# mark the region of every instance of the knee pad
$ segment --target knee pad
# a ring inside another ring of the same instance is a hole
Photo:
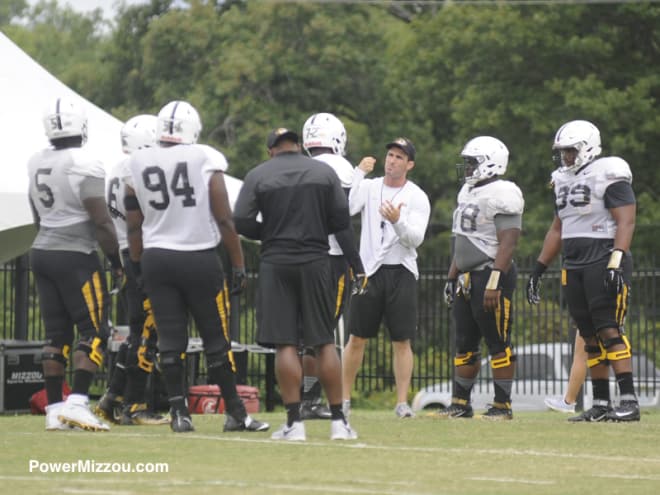
[[[490,365],[492,369],[495,369],[509,367],[515,361],[515,357],[512,353],[511,349],[508,345],[504,350],[505,356],[498,358],[491,358]]]
[[[602,344],[605,350],[607,351],[606,356],[609,361],[615,361],[620,360],[627,359],[632,357],[631,347],[627,338],[625,335],[620,334],[620,335],[614,338],[608,339],[603,340]],[[626,349],[615,351],[609,351],[610,348],[619,344],[624,345]]]
[[[58,362],[62,364],[66,367],[67,366],[70,354],[70,346],[64,345],[62,348],[61,352],[42,352],[41,358],[43,362],[44,361],[50,360]]]
[[[87,354],[88,358],[95,364],[100,367],[102,366],[104,357],[105,343],[100,337],[94,337],[87,340],[80,340],[76,348],[77,351],[81,351]]]
[[[464,366],[468,366],[473,365],[479,362],[481,356],[480,352],[468,352],[462,355],[458,355],[454,357],[454,367]]]
[[[164,371],[168,369],[179,368],[183,368],[183,361],[185,357],[185,353],[181,353],[174,351],[169,352],[161,353],[159,361],[161,367]]]
[[[595,357],[587,359],[587,366],[590,368],[594,367],[602,363],[607,363],[607,352],[599,338],[598,345],[591,345],[587,344],[584,348],[588,355],[593,354],[599,353],[599,355]]]
[[[227,353],[219,352],[217,353],[207,354],[206,358],[207,362],[207,368],[209,369],[226,366],[226,365],[230,365]]]

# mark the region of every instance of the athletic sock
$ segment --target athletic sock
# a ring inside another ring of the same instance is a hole
[[[94,378],[94,373],[83,369],[75,369],[73,382],[74,381],[72,389],[72,394],[78,394],[87,396],[89,389]]]
[[[294,422],[300,422],[301,420],[300,410],[301,402],[293,402],[295,403],[285,404],[285,408],[287,412],[287,426],[291,427]]]
[[[63,401],[62,388],[64,380],[64,376],[45,376],[44,378],[48,404],[53,404]]]

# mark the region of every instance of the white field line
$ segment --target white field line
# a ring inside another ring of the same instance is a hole
[[[484,477],[467,477],[466,480],[475,481],[499,482],[502,483],[517,483],[521,484],[544,485],[552,485],[557,484],[553,481],[547,480],[535,480],[512,478],[506,478]]]
[[[141,478],[130,479],[124,478],[68,478],[64,480],[59,476],[6,476],[0,475],[0,480],[7,481],[44,482],[50,483],[57,482],[60,487],[58,492],[67,493],[83,493],[95,494],[130,495],[136,492],[131,492],[111,490],[99,490],[91,491],[86,489],[66,488],[61,487],[63,482],[80,486],[88,484],[93,484],[97,486],[103,484],[110,484],[115,485],[124,483],[134,485],[148,485],[172,493],[174,487],[213,486],[248,488],[261,488],[269,490],[287,490],[308,493],[318,492],[327,493],[369,495],[434,495],[436,492],[429,492],[409,491],[398,487],[391,490],[383,489],[360,488],[350,485],[343,486],[336,484],[329,486],[300,484],[302,483],[289,484],[245,481],[246,480],[181,480],[169,478],[161,481]],[[378,485],[378,481],[374,480],[370,482]],[[384,485],[391,484],[386,482],[380,482]],[[353,479],[350,483],[354,483]]]
[[[597,473],[592,475],[592,477],[601,478],[623,479],[628,480],[660,481],[660,475],[645,475],[623,474],[613,474],[601,473]]]
[[[389,445],[372,445],[361,442],[341,441],[313,442],[286,442],[255,438],[216,436],[186,433],[185,435],[177,435],[177,441],[194,440],[264,444],[281,447],[307,448],[312,447],[379,450],[384,451],[413,452],[439,454],[480,454],[488,456],[493,455],[500,457],[504,455],[515,457],[527,457],[531,456],[564,459],[629,462],[639,464],[640,459],[636,456],[622,456],[598,455],[585,452],[573,453],[519,449],[488,449],[429,447],[413,447]],[[163,438],[152,434],[103,432],[93,434],[108,437]],[[660,457],[647,457],[643,460],[646,465],[653,464],[660,464]],[[8,435],[34,435],[43,436],[44,432],[9,432]],[[72,432],[66,434],[89,434],[86,432]]]

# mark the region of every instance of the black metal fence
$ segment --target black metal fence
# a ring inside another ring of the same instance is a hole
[[[415,360],[413,376],[413,390],[444,380],[451,380],[453,371],[453,326],[448,309],[444,303],[443,292],[449,260],[446,256],[420,259],[419,304],[419,325],[414,347]],[[525,296],[525,285],[534,262],[530,259],[518,261],[518,286],[513,299],[514,311],[512,337],[514,347],[537,343],[572,342],[574,333],[559,280],[560,274],[558,267],[551,267],[543,277],[542,300],[538,306],[528,306]],[[26,255],[0,266],[0,308],[2,320],[1,339],[40,340],[44,338],[43,325],[40,318],[36,291]],[[633,276],[633,287],[626,325],[626,332],[632,344],[634,353],[643,353],[660,369],[660,310],[659,301],[660,269],[655,259],[637,260]],[[357,380],[356,389],[364,394],[394,388],[391,347],[386,332],[381,332],[381,336],[369,343],[362,368]],[[233,305],[233,320],[232,339],[244,344],[254,344],[256,334],[255,303],[257,280],[258,253],[255,246],[248,246],[246,253],[250,286]],[[260,353],[246,353],[247,382],[263,389],[266,383],[266,361]],[[115,300],[111,315],[116,324],[124,323],[123,311]],[[654,381],[651,386],[660,388],[660,383]],[[197,333],[191,324],[191,337]]]

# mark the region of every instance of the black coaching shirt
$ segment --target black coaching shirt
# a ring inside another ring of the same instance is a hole
[[[295,152],[284,152],[257,166],[246,175],[234,209],[234,222],[238,233],[248,238],[261,241],[261,259],[270,263],[285,264],[307,263],[328,256],[328,235],[348,228],[350,222],[347,199],[336,173],[331,167],[320,161],[312,159]],[[256,220],[261,213],[261,221]]]

